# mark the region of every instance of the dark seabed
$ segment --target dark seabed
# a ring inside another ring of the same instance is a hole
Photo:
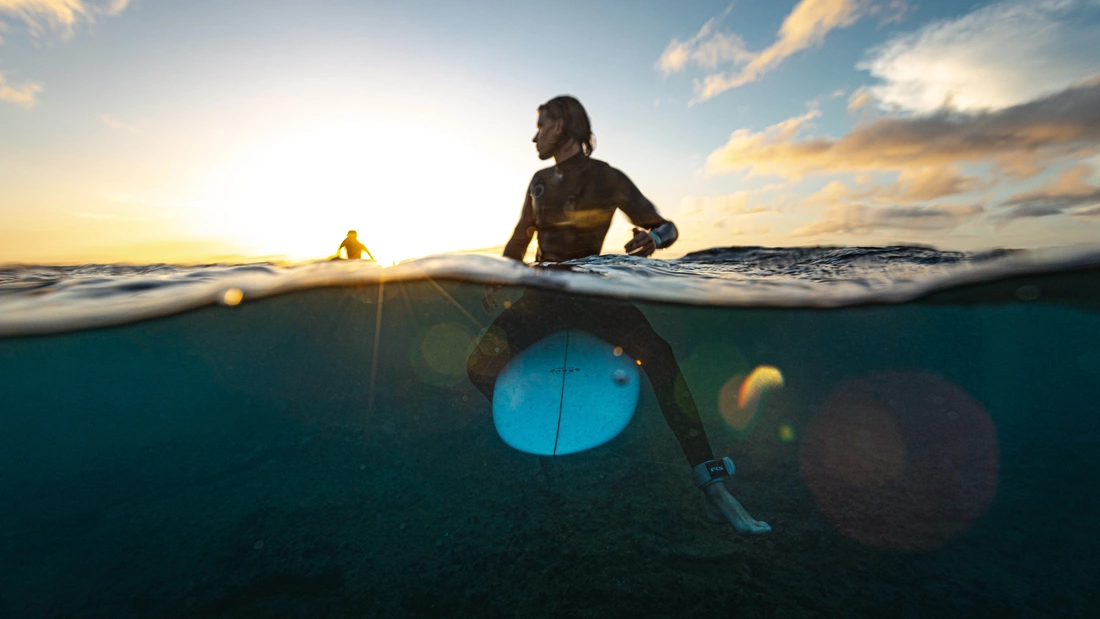
[[[443,278],[305,289],[228,307],[209,305],[167,317],[93,330],[0,339],[0,617],[502,616],[506,617],[1091,617],[1097,608],[1100,499],[1100,268],[1091,266],[944,287],[901,304],[868,303],[832,308],[700,306],[638,301],[654,328],[671,344],[697,402],[715,453],[738,463],[730,488],[752,513],[775,528],[768,536],[744,537],[707,519],[689,467],[645,382],[635,418],[620,437],[592,451],[554,459],[550,466],[504,445],[494,430],[490,406],[466,377],[466,360],[493,316],[481,308],[483,285]],[[784,381],[738,406],[737,386],[758,365],[778,368]],[[521,287],[498,291],[500,300],[518,298]]]

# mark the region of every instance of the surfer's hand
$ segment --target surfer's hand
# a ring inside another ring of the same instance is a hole
[[[495,292],[501,288],[501,285],[493,284],[485,284],[483,292],[482,303],[483,307],[486,312],[491,312],[500,305],[499,304],[495,297]]]
[[[714,483],[702,488],[706,498],[707,517],[713,522],[727,522],[733,525],[737,532],[744,535],[761,534],[771,532],[771,526],[764,522],[754,519],[737,500],[729,492],[724,483]]]
[[[625,249],[628,254],[642,257],[646,257],[652,254],[657,248],[656,243],[648,231],[638,228],[633,228],[634,238],[625,245]]]

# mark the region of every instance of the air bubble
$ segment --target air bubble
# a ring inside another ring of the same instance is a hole
[[[1023,301],[1033,301],[1039,298],[1040,294],[1040,290],[1037,286],[1031,285],[1025,285],[1018,288],[1015,293],[1017,298]]]

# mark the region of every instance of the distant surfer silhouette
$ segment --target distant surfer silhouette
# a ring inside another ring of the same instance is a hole
[[[345,239],[343,240],[336,253],[335,259],[342,259],[340,253],[343,249],[346,254],[346,259],[351,260],[357,260],[362,259],[362,255],[364,251],[372,262],[373,257],[365,245],[357,240],[357,230],[349,230]]]
[[[511,359],[546,336],[561,330],[578,328],[620,348],[637,361],[648,376],[664,417],[676,436],[706,500],[708,518],[717,522],[727,522],[743,535],[770,532],[769,524],[754,519],[720,481],[727,475],[722,460],[715,460],[696,406],[670,345],[656,333],[642,312],[629,301],[561,294],[529,287],[522,297],[498,316],[468,360],[468,374],[473,384],[492,402],[497,377]],[[622,210],[635,226],[633,238],[624,246],[628,254],[644,257],[675,242],[678,235],[676,225],[660,216],[654,206],[622,172],[589,156],[594,148],[589,118],[581,103],[573,97],[559,96],[540,106],[535,142],[540,160],[554,159],[555,166],[538,171],[531,180],[518,223],[502,255],[522,262],[532,238],[538,236],[538,262],[557,262],[598,255],[616,209]],[[497,305],[493,287],[487,287],[483,302],[488,312]],[[499,346],[488,339],[501,338],[507,345]]]

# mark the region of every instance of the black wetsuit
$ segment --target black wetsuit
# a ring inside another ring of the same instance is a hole
[[[635,225],[651,230],[661,228],[665,231],[663,246],[671,245],[676,239],[675,226],[660,216],[653,205],[624,174],[606,163],[579,153],[555,166],[541,170],[535,174],[530,183],[519,221],[504,251],[504,256],[522,261],[532,237],[538,232],[538,251],[536,260],[540,262],[560,262],[599,254],[616,208],[621,209]]]
[[[496,318],[468,360],[468,374],[473,384],[491,401],[498,374],[514,356],[551,333],[566,329],[579,329],[622,348],[624,353],[637,360],[649,378],[662,411],[691,466],[714,458],[694,401],[670,345],[657,334],[643,314],[630,301],[570,295],[532,288]],[[663,247],[676,240],[675,225],[660,217],[654,207],[624,174],[603,162],[578,154],[551,168],[539,171],[532,179],[519,222],[503,254],[521,261],[534,234],[538,235],[538,261],[560,261],[598,255],[616,207],[623,210],[635,225],[662,231]]]

